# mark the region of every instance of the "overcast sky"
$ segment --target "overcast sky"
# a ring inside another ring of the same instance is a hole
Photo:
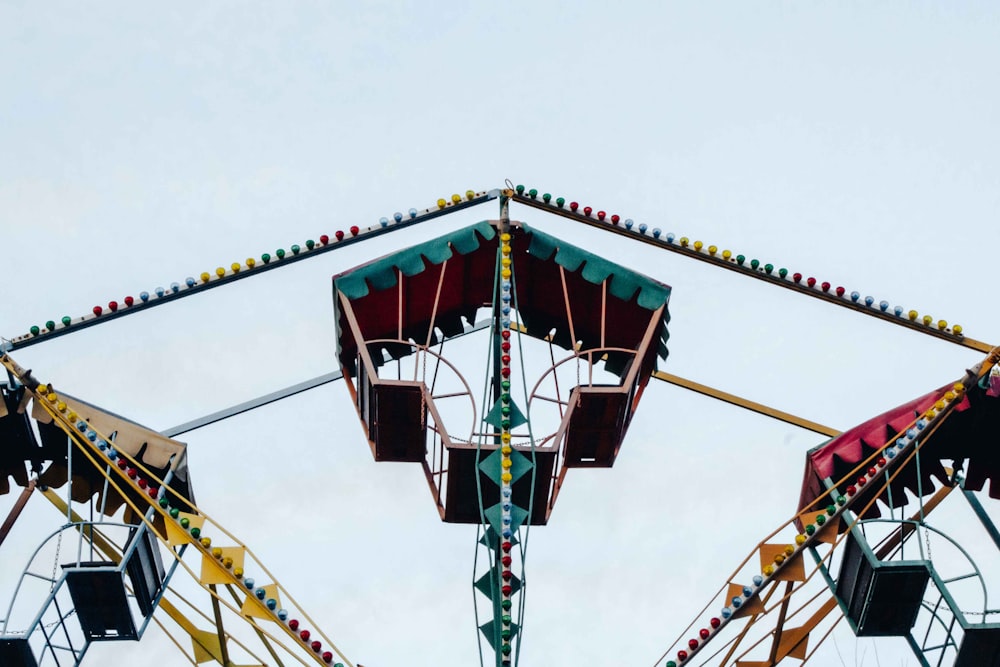
[[[970,338],[1000,343],[1000,316],[993,293],[1000,201],[1000,8],[985,2],[438,3],[398,2],[172,3],[170,7],[0,1],[0,237],[5,251],[0,333],[11,338],[54,319],[298,243],[465,191],[500,188],[506,179],[809,275],[962,325]],[[805,453],[823,438],[654,381],[642,402],[614,469],[571,471],[549,525],[532,533],[523,659],[525,665],[651,665],[758,541],[795,510]],[[440,523],[418,468],[373,462],[344,385],[332,385],[186,436],[198,503],[249,544],[351,659],[372,667],[401,665],[466,666],[477,661],[471,587],[475,529]],[[14,357],[45,381],[158,430],[335,369],[330,275],[498,212],[490,204],[26,350]],[[954,379],[980,358],[974,352],[517,206],[511,215],[672,285],[668,371],[843,429]],[[0,596],[4,601],[40,536],[59,527],[59,517],[38,498],[0,552]],[[894,642],[859,643],[842,627],[819,664],[913,664]],[[91,664],[155,655],[163,667],[188,665],[157,630],[139,644],[100,647]]]

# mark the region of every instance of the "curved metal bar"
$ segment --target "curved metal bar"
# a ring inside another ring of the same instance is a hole
[[[472,412],[472,423],[470,427],[470,441],[475,430],[478,413],[475,399],[467,382],[461,372],[450,362],[439,354],[422,345],[413,342],[400,339],[374,339],[369,341],[363,341],[366,345],[383,343],[400,344],[407,345],[415,349],[415,355],[418,356],[421,351],[425,354],[433,357],[440,363],[444,363],[456,376],[465,388],[465,392],[454,393],[443,397],[448,398],[465,395],[468,395],[470,401]],[[425,378],[420,379],[426,385]]]

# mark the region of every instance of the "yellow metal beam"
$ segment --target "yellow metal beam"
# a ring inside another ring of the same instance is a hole
[[[672,374],[661,371],[654,371],[652,375],[655,379],[675,385],[752,411],[814,432],[829,437],[835,437],[840,435],[840,431],[767,406]]]

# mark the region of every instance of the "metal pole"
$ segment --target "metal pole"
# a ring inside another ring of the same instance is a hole
[[[36,486],[36,480],[32,479],[22,491],[19,497],[11,511],[0,528],[0,546],[3,543],[16,521],[19,517]]]

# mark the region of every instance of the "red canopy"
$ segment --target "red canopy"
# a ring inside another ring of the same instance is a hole
[[[935,477],[943,484],[949,483],[943,462],[953,468],[965,468],[966,488],[982,491],[987,480],[991,481],[989,491],[991,497],[1000,498],[1000,447],[996,447],[997,429],[1000,423],[1000,378],[993,377],[987,388],[974,387],[968,391],[952,412],[921,448],[920,480],[912,463],[895,478],[888,491],[883,489],[879,497],[883,503],[897,507],[907,503],[907,492],[929,494],[936,489],[931,477]],[[804,509],[813,506],[826,490],[825,479],[838,482],[847,475],[864,459],[891,442],[950,388],[950,383],[861,424],[808,452],[799,506]],[[863,518],[880,516],[878,508],[874,504]],[[852,482],[845,481],[843,488]]]

